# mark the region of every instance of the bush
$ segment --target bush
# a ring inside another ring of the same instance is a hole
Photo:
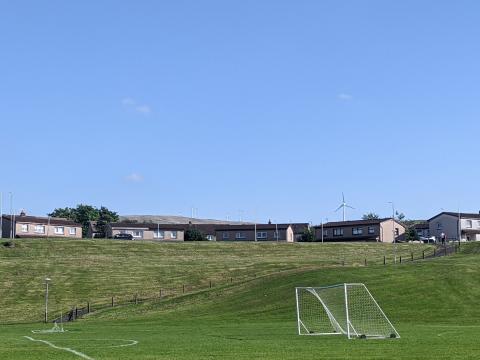
[[[203,233],[196,229],[189,229],[185,231],[184,240],[187,241],[205,241],[207,240]]]

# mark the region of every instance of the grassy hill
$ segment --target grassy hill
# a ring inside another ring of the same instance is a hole
[[[388,244],[360,244],[256,243],[224,243],[220,242],[176,243],[135,242],[98,239],[94,240],[71,240],[22,239],[15,241],[15,248],[0,247],[0,308],[10,310],[0,312],[0,322],[37,321],[43,319],[44,279],[46,275],[52,279],[49,304],[52,316],[58,316],[59,312],[87,302],[109,302],[112,295],[118,300],[132,299],[135,293],[142,297],[151,297],[159,293],[160,288],[167,293],[181,293],[185,284],[187,292],[194,288],[207,288],[211,280],[213,285],[224,284],[232,279],[236,282],[288,270],[297,269],[348,266],[363,266],[366,257],[368,264],[383,263],[384,255],[390,263],[393,256],[393,246]],[[398,245],[397,254],[409,259],[411,251],[419,258],[426,245]]]
[[[166,300],[118,308],[95,313],[84,319],[67,325],[69,333],[32,336],[30,329],[43,327],[39,324],[2,326],[3,341],[0,345],[0,357],[11,359],[70,359],[79,358],[66,351],[26,339],[25,335],[50,342],[58,347],[73,349],[87,355],[92,359],[253,359],[387,359],[479,359],[478,340],[480,333],[478,300],[480,296],[480,244],[470,244],[462,248],[462,253],[449,257],[391,266],[376,265],[367,267],[355,266],[325,266],[324,262],[315,267],[301,265],[260,277]],[[403,338],[394,340],[348,340],[343,337],[303,337],[296,335],[294,287],[345,282],[365,282]],[[308,264],[304,258],[299,264]]]

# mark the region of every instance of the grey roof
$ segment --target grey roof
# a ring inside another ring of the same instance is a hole
[[[280,230],[284,230],[291,226],[290,224],[243,224],[239,225],[230,225],[218,226],[216,227],[216,231],[247,231],[249,230],[254,231],[255,229],[260,230],[276,230],[277,228]]]
[[[20,223],[29,223],[51,225],[64,225],[68,226],[81,227],[82,225],[75,222],[71,220],[63,218],[48,217],[44,217],[25,215],[15,215],[15,222]],[[3,218],[10,221],[11,217],[10,215],[3,215]]]
[[[430,221],[442,215],[446,215],[451,216],[458,218],[460,215],[460,218],[467,218],[480,219],[480,213],[467,213],[449,212],[442,212],[427,220]]]
[[[344,221],[334,222],[330,222],[323,224],[323,227],[324,228],[342,227],[355,226],[377,225],[385,221],[391,220],[393,218],[383,218],[379,219],[361,220]],[[318,225],[314,227],[317,228],[321,228],[322,226],[322,225]]]

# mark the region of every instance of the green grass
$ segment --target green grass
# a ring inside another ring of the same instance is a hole
[[[297,264],[293,259],[290,267],[273,273],[268,266],[264,276],[191,294],[166,300],[105,310],[65,326],[69,331],[62,334],[39,335],[30,333],[31,329],[45,328],[40,324],[7,325],[1,326],[0,359],[81,359],[71,353],[51,348],[44,344],[28,341],[24,336],[47,340],[58,346],[72,348],[96,359],[316,359],[478,359],[480,355],[478,344],[480,333],[478,298],[480,300],[480,243],[463,246],[462,253],[454,256],[393,266],[328,266],[315,262],[315,256],[307,254],[318,250],[313,247],[290,247],[289,251],[297,254]],[[348,340],[344,337],[304,337],[296,335],[294,287],[299,286],[332,284],[346,282],[364,282],[368,287],[399,331],[403,338],[392,340]],[[232,251],[257,252],[256,244],[242,244],[241,248]],[[138,340],[138,345],[127,347],[112,347],[126,343],[126,340]],[[346,245],[337,245],[340,251],[356,253]],[[210,250],[223,246],[217,243]],[[277,262],[289,263],[284,259]],[[216,256],[210,255],[211,262]]]
[[[347,266],[363,266],[366,257],[369,264],[383,262],[383,256],[387,255],[389,263],[393,253],[391,244],[332,244],[220,243],[203,242],[197,243],[165,243],[101,240],[65,240],[23,239],[15,241],[16,248],[0,247],[0,308],[10,310],[0,312],[0,323],[41,320],[43,316],[44,285],[43,280],[47,275],[52,278],[50,300],[51,314],[55,316],[77,305],[84,307],[88,300],[95,306],[99,303],[108,303],[113,295],[116,301],[131,300],[136,293],[141,297],[155,297],[161,288],[168,293],[181,293],[184,284],[187,290],[208,287],[211,280],[215,284],[224,284],[232,278],[235,282],[259,276],[295,269],[317,268],[341,265],[344,260]],[[422,245],[398,245],[398,254],[408,258],[412,250],[419,256],[426,247]]]

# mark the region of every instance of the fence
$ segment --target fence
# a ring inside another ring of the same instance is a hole
[[[175,287],[167,287],[152,291],[127,295],[119,295],[93,301],[89,301],[81,306],[75,306],[60,318],[56,318],[51,321],[64,322],[73,321],[95,311],[111,308],[136,304],[141,304],[147,302],[161,301],[165,299],[171,298],[219,287],[227,285],[255,280],[258,276],[250,277],[241,277],[237,278],[231,277],[227,277],[221,281],[214,282],[210,280],[198,285],[189,285],[185,284]],[[401,253],[396,256],[388,257],[384,254],[383,259],[364,257],[362,266],[401,264],[410,263],[421,260],[426,260],[451,255],[457,253],[460,245],[453,244],[434,247],[417,252],[412,251],[406,257],[405,252]],[[342,260],[337,266],[347,266],[346,260]],[[352,265],[359,265],[358,261]]]

